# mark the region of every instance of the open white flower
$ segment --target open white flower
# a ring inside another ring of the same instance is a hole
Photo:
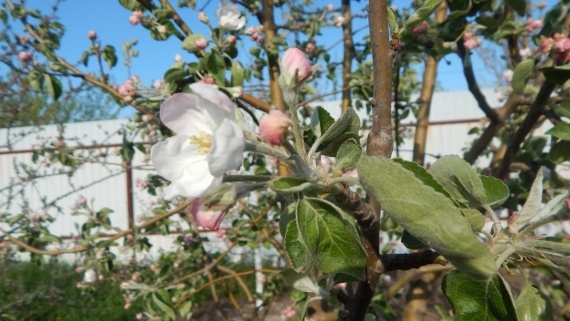
[[[219,26],[224,29],[231,31],[242,29],[245,25],[246,19],[242,14],[238,7],[231,3],[223,7],[218,10],[217,15],[219,19]]]
[[[225,172],[240,166],[242,162],[245,142],[242,130],[234,121],[235,117],[235,108],[230,99],[213,86],[202,83],[195,83],[190,86],[194,94],[180,93],[174,94],[161,105],[160,116],[163,123],[178,134],[154,145],[151,150],[151,158],[159,175],[172,182],[165,190],[164,199],[171,199],[176,196],[191,198],[199,197],[211,191],[222,183],[222,177]]]

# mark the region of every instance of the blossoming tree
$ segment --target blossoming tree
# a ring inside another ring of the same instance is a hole
[[[12,40],[13,48],[22,49],[6,56],[20,61],[30,80],[39,89],[47,90],[57,100],[63,89],[60,79],[73,75],[106,91],[121,103],[135,107],[139,123],[155,122],[159,132],[152,136],[149,154],[158,175],[151,176],[152,192],[159,190],[165,201],[157,206],[156,216],[131,229],[103,239],[96,229],[108,222],[108,212],[96,211],[95,218],[85,223],[82,243],[71,249],[45,249],[52,241],[46,227],[37,230],[21,228],[30,225],[26,218],[7,215],[3,219],[16,229],[2,230],[4,240],[37,255],[87,252],[86,283],[95,281],[95,269],[102,269],[113,258],[105,256],[116,239],[143,250],[149,241],[137,235],[162,228],[168,231],[168,217],[178,214],[188,218],[188,230],[179,240],[179,252],[164,256],[159,266],[149,265],[142,282],[138,274],[123,284],[129,305],[133,295],[145,298],[145,311],[141,317],[149,320],[175,320],[193,314],[192,296],[224,278],[235,278],[247,294],[249,291],[236,272],[220,264],[226,253],[213,255],[199,242],[198,229],[216,230],[241,198],[256,192],[256,202],[244,203],[228,234],[232,244],[267,242],[287,258],[286,268],[278,276],[303,294],[299,301],[300,318],[303,319],[311,301],[322,300],[337,305],[339,318],[349,320],[394,319],[417,320],[427,307],[417,307],[413,293],[426,293],[420,282],[410,282],[412,274],[400,274],[402,282],[390,285],[392,292],[410,283],[406,312],[391,312],[386,275],[392,272],[418,269],[420,274],[444,273],[441,291],[448,301],[454,320],[554,320],[553,305],[545,294],[526,279],[530,272],[525,268],[540,265],[558,272],[570,265],[570,246],[562,238],[545,237],[535,231],[548,223],[570,220],[570,200],[566,183],[554,175],[545,179],[543,168],[556,172],[556,166],[569,158],[568,140],[570,139],[566,85],[570,58],[569,10],[558,3],[541,20],[525,17],[534,10],[525,1],[505,1],[506,3],[429,0],[414,4],[408,11],[389,7],[387,1],[372,1],[366,6],[370,35],[356,43],[352,23],[357,16],[348,0],[342,0],[340,8],[312,4],[309,12],[297,1],[248,1],[220,6],[215,23],[203,11],[196,15],[212,32],[210,37],[192,32],[185,15],[168,1],[119,0],[132,13],[128,20],[149,30],[152,39],[163,40],[171,36],[181,40],[181,47],[195,56],[195,61],[185,62],[180,59],[166,72],[158,90],[150,94],[141,91],[137,78],[113,87],[105,70],[98,76],[67,61],[56,53],[63,26],[18,2],[7,0],[1,12],[5,24],[19,22],[32,41]],[[439,61],[449,54],[459,54],[469,88],[490,122],[464,156],[445,155],[429,166],[423,167],[429,112]],[[503,108],[492,109],[479,88],[470,53],[487,40],[505,46],[512,72]],[[322,99],[310,85],[325,77],[342,83],[342,115],[336,120],[322,107],[308,108],[306,101],[314,96]],[[413,162],[390,157],[401,141],[400,122],[413,112],[417,117]],[[81,59],[86,68],[88,60],[96,58],[102,71],[104,62],[111,68],[118,60],[113,46],[103,46],[93,30],[86,34],[92,44]],[[343,28],[342,61],[333,61],[328,51],[316,41],[323,27]],[[412,81],[417,71],[411,65],[414,60],[425,61],[424,73],[418,102],[411,102]],[[410,253],[391,253],[381,241],[380,231],[387,231],[410,249]],[[544,149],[547,141],[527,136],[539,122],[549,121],[555,125],[550,131],[549,150]],[[248,52],[255,58],[252,66],[246,69],[240,59],[237,42],[253,41]],[[245,85],[268,79],[267,95],[252,95]],[[511,272],[525,283],[513,294],[503,275]],[[471,165],[484,153],[492,154],[492,163],[483,171]],[[364,129],[355,108],[369,108],[371,127]],[[499,213],[506,208],[516,211],[503,222]],[[258,18],[260,26],[245,27],[248,17]],[[127,160],[134,152],[127,141],[123,155]],[[491,228],[485,228],[485,217],[493,223]],[[194,6],[194,3],[180,2],[180,7]],[[276,170],[266,165],[274,159]],[[276,10],[285,16],[276,20]],[[215,278],[218,272],[228,276]]]

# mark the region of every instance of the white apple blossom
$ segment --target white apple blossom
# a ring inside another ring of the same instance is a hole
[[[86,283],[91,283],[95,282],[96,278],[96,273],[93,269],[89,269],[84,272],[84,274],[83,281]]]
[[[218,10],[217,15],[219,19],[219,26],[224,29],[231,31],[242,29],[245,25],[246,19],[242,14],[238,7],[234,4],[231,3],[223,7]]]
[[[174,94],[161,105],[160,112],[160,117],[163,123],[178,134],[154,145],[151,150],[151,158],[158,173],[172,183],[164,191],[164,199],[170,199],[179,196],[190,198],[197,198],[211,191],[222,183],[223,174],[240,166],[242,162],[245,143],[243,133],[239,126],[234,122],[235,116],[235,107],[229,98],[218,90],[214,86],[203,83],[195,83],[190,86],[194,94],[180,93]]]

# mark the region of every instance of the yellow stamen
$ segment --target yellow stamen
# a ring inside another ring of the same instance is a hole
[[[208,154],[212,145],[212,135],[201,131],[199,135],[190,136],[190,140],[191,144],[194,144],[198,146],[198,152],[201,154]]]

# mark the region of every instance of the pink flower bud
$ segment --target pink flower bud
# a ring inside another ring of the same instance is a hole
[[[208,75],[207,75],[198,82],[201,82],[208,84],[213,85],[215,84],[215,82],[214,78]]]
[[[200,21],[204,23],[208,23],[209,22],[209,18],[207,16],[204,12],[200,12],[198,15],[199,22]]]
[[[158,25],[160,26],[157,26],[157,31],[162,34],[166,34],[167,33],[167,29],[166,26],[162,25]]]
[[[412,32],[417,34],[422,33],[426,31],[427,31],[428,25],[426,21],[423,21],[420,25],[416,26],[412,29]]]
[[[122,98],[122,100],[123,102],[128,104],[132,102],[133,101],[133,97],[131,96],[126,96]]]
[[[334,8],[333,4],[328,4],[326,8],[326,9],[328,12],[332,12],[334,9]]]
[[[261,118],[259,129],[260,134],[265,140],[271,144],[275,145],[279,145],[283,143],[285,133],[288,127],[292,125],[292,122],[288,115],[280,111],[276,110],[273,110],[268,114]]]
[[[182,58],[180,54],[176,54],[174,58],[175,62],[182,62]]]
[[[312,72],[312,66],[304,53],[297,48],[292,47],[292,48],[287,49],[283,56],[279,61],[281,73],[279,80],[279,84],[287,89],[295,87],[310,76]]]
[[[553,46],[555,42],[553,38],[542,38],[542,40],[540,46],[540,51],[544,53],[549,53],[552,49]]]
[[[226,214],[227,214],[227,210],[219,210],[214,207],[216,206],[206,206],[204,201],[201,197],[193,200],[191,204],[188,207],[188,211],[195,219],[197,224],[202,227],[211,230],[217,230]]]
[[[152,116],[149,114],[144,114],[143,116],[142,114],[141,120],[144,122],[150,122],[148,121],[152,120]]]
[[[97,33],[93,30],[90,30],[87,34],[87,38],[90,40],[94,40],[98,37]]]
[[[18,57],[19,60],[23,63],[29,62],[33,57],[33,53],[31,52],[27,52],[21,51],[23,52],[19,52]]]
[[[306,46],[305,51],[308,53],[312,53],[316,49],[315,45],[311,42],[309,42]]]
[[[228,35],[227,41],[232,44],[235,44],[237,39],[236,36],[232,35],[230,35],[229,37]]]
[[[557,52],[559,53],[563,53],[569,50],[570,50],[570,38],[563,38],[558,40],[557,40],[554,46]]]
[[[479,39],[472,38],[464,42],[464,45],[467,49],[472,50],[475,48],[476,48],[481,45],[481,40]]]
[[[473,33],[471,32],[465,32],[463,36],[463,40],[465,41],[469,40],[473,37]]]
[[[195,41],[195,44],[198,49],[204,49],[206,48],[208,44],[208,40],[204,39],[206,38],[202,38]]]
[[[139,24],[143,17],[143,15],[142,11],[133,11],[129,19],[129,21],[132,25],[136,25]]]
[[[39,61],[34,61],[32,64],[33,66],[37,68],[37,67],[41,66],[40,65]]]

